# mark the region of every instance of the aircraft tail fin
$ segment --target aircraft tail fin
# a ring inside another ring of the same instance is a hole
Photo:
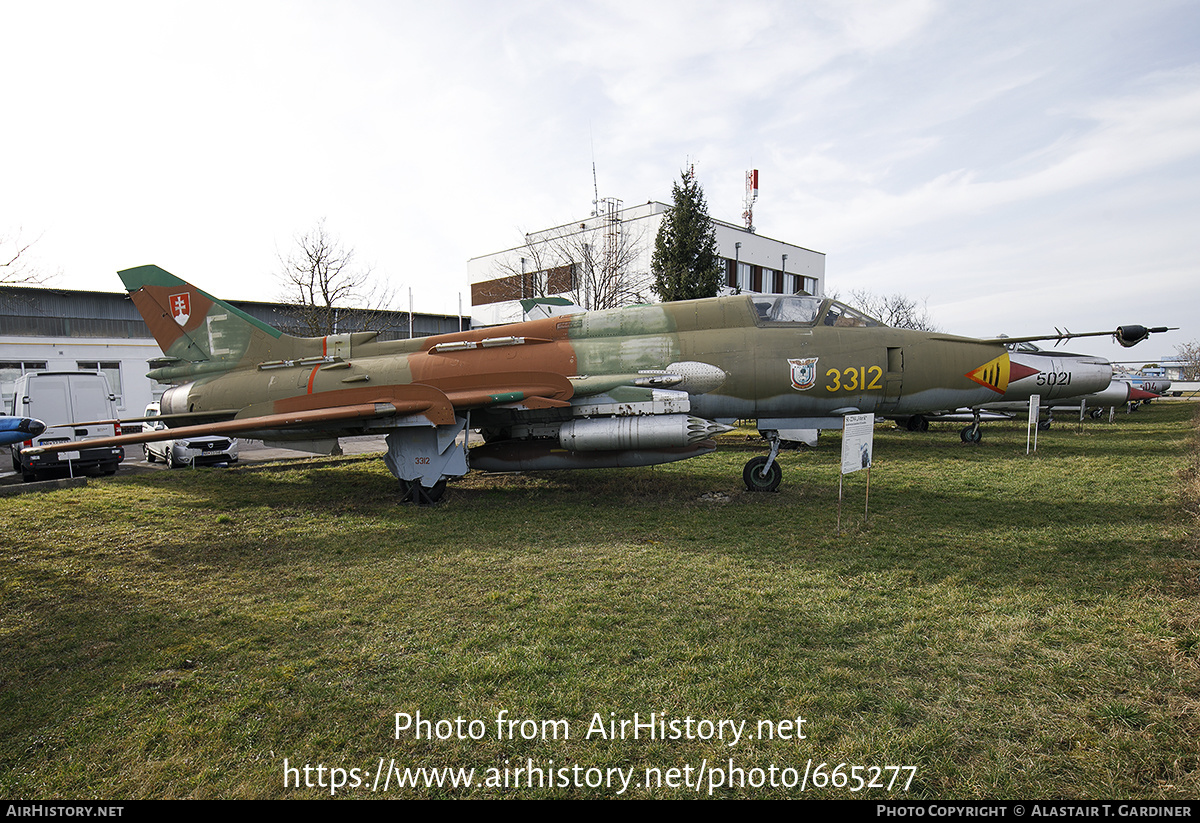
[[[230,370],[271,360],[308,356],[310,347],[319,355],[320,340],[310,341],[288,335],[154,265],[146,265],[124,270],[118,273],[138,310],[167,358],[166,377],[177,379]]]

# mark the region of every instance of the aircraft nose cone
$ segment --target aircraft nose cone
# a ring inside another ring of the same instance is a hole
[[[46,426],[42,421],[29,418],[23,418],[19,426],[20,430],[34,437],[41,435],[45,431]]]

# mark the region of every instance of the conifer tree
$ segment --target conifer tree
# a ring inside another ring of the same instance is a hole
[[[673,185],[673,207],[662,221],[656,239],[651,265],[656,291],[664,302],[716,296],[721,283],[721,269],[715,232],[701,187],[689,172],[681,172],[681,180]]]

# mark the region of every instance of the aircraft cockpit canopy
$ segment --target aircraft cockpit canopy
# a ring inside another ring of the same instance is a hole
[[[760,324],[785,324],[811,326],[820,324],[838,327],[880,327],[884,324],[840,302],[807,295],[754,295],[752,301]]]
[[[1024,352],[1028,353],[1043,352],[1042,348],[1030,342],[1021,342],[1017,343],[1007,343],[1003,344],[1008,351],[1013,352]],[[1007,335],[1001,334],[999,338],[1007,337]]]
[[[813,326],[819,316],[823,301],[821,298],[801,295],[791,296],[767,295],[756,295],[752,299],[759,321],[769,323],[787,323]]]
[[[838,327],[884,327],[885,324],[867,315],[840,302],[830,300],[822,321],[824,325]]]

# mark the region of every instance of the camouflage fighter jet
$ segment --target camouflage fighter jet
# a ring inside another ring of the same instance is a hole
[[[372,331],[304,339],[288,336],[153,265],[120,271],[121,278],[166,356],[152,364],[151,378],[176,384],[162,395],[160,418],[172,428],[114,438],[126,444],[218,432],[327,451],[338,437],[386,432],[386,464],[399,480],[406,499],[429,503],[441,497],[446,481],[474,470],[499,471],[654,465],[705,454],[716,448],[711,438],[737,419],[755,419],[771,451],[747,462],[742,477],[750,490],[775,490],[782,477],[776,458],[782,438],[801,439],[823,428],[841,428],[843,414],[865,412],[898,415],[975,405],[1003,396],[1011,378],[1008,340],[983,340],[890,328],[836,301],[806,296],[737,296],[595,311],[409,340],[379,341]],[[1155,330],[1128,326],[1106,333],[1131,346]],[[467,430],[480,430],[486,443],[467,449]]]

